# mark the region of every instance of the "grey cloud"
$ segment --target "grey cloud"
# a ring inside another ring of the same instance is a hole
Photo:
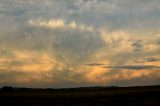
[[[13,66],[20,66],[24,64],[36,63],[37,62],[36,58],[38,59],[40,57],[37,57],[33,60],[28,62],[29,61],[19,60],[17,61],[15,58],[14,53],[15,52],[11,50],[19,51],[24,50],[29,52],[30,51],[43,52],[53,54],[53,58],[55,58],[57,63],[62,61],[62,63],[66,66],[61,69],[61,70],[56,67],[50,70],[52,74],[51,76],[54,77],[50,80],[58,82],[57,83],[57,87],[61,85],[66,86],[64,83],[65,82],[72,84],[74,84],[79,81],[83,82],[84,80],[83,75],[84,77],[85,73],[77,73],[76,70],[71,70],[68,68],[73,67],[77,67],[78,64],[82,64],[81,62],[85,61],[87,57],[88,57],[105,45],[104,42],[99,35],[93,32],[83,31],[81,31],[77,29],[73,30],[74,29],[53,29],[41,27],[28,26],[28,25],[17,29],[17,30],[10,32],[6,32],[4,35],[0,36],[0,43],[2,47],[0,54],[1,58],[2,56],[6,57],[12,61],[7,62],[6,64],[8,69]],[[6,73],[6,78],[1,78],[9,82],[8,78]],[[22,75],[17,73],[18,74],[14,75],[18,77]],[[13,71],[20,71],[18,70],[10,70]],[[44,74],[42,77],[46,76]],[[25,78],[28,76],[24,76]],[[4,75],[3,72],[2,75]]]
[[[148,58],[144,58],[140,60],[135,60],[136,63],[140,63],[151,62],[159,62],[160,60],[160,58],[156,57],[146,57]]]
[[[154,6],[158,7],[157,3],[159,3],[159,1],[157,0],[150,1],[148,0],[133,0],[135,1],[129,0],[119,0],[121,1],[113,0],[74,0],[74,4],[78,7],[83,11],[84,10],[96,11],[96,12],[98,11],[102,13],[113,14],[123,13],[123,14],[131,12],[133,13],[142,12],[143,8],[145,10],[151,10],[149,11],[156,9],[160,9],[158,8],[151,9],[147,6]],[[102,9],[104,10],[106,11],[102,11]],[[133,5],[134,4],[136,5]]]
[[[67,67],[66,67],[62,70],[60,70],[56,68],[52,69],[54,70],[52,73],[53,81],[58,82],[62,82],[60,83],[65,82],[73,82],[71,83],[80,82],[82,81],[86,78],[84,76],[86,75],[83,73],[79,73],[74,70],[67,69],[69,68]]]
[[[53,29],[37,27],[23,27],[14,32],[8,33],[0,37],[2,39],[1,45],[5,45],[7,49],[11,44],[14,47],[21,49],[25,49],[40,50],[50,48],[48,49],[55,50],[55,49],[58,51],[64,50],[81,56],[93,53],[93,52],[102,47],[106,44],[104,42],[98,34],[90,32],[81,31],[77,29],[76,30],[68,29],[67,30],[61,29]],[[20,43],[21,45],[18,44]]]
[[[139,70],[150,69],[154,70],[154,69],[158,70],[156,69],[160,69],[160,66],[148,65],[126,65],[122,66],[106,66],[102,68],[106,68],[117,69],[124,69],[135,70]]]
[[[159,5],[158,6],[159,2],[158,0],[149,1],[137,0],[119,0],[121,1],[113,0],[66,0],[68,1],[62,0],[52,0],[36,1],[26,0],[28,1],[16,0],[1,0],[0,3],[1,3],[0,8],[1,9],[0,16],[2,21],[0,22],[11,28],[10,24],[17,26],[16,25],[18,20],[18,24],[22,24],[31,18],[35,19],[40,18],[48,19],[53,18],[62,18],[66,20],[74,20],[80,23],[82,22],[94,25],[97,27],[103,25],[107,25],[113,29],[126,28],[143,28],[148,26],[152,26],[153,29],[159,25],[155,23],[157,22],[159,18],[159,14],[156,12],[160,10]],[[151,22],[156,24],[150,24]],[[153,15],[152,17],[149,15]],[[8,24],[6,23],[9,22]]]
[[[157,41],[157,44],[160,45],[160,36]]]
[[[150,57],[152,58],[146,58],[144,59],[148,62],[153,62],[160,61],[160,58],[156,58]]]
[[[11,70],[5,71],[7,70],[1,70],[0,75],[1,80],[0,78],[1,81],[2,79],[5,80],[10,80],[11,81],[18,76],[24,76],[28,74],[24,72],[20,72]]]
[[[90,64],[85,64],[83,65],[90,66],[102,66],[107,64],[99,63],[92,63]]]
[[[142,40],[137,40],[133,42],[131,46],[133,47],[134,51],[142,51],[144,46],[142,45],[144,45]]]
[[[58,36],[57,34],[55,38],[56,42],[55,46],[58,48],[66,48],[66,49],[76,53],[77,54],[81,54],[82,52],[82,56],[84,53],[85,55],[89,53],[89,54],[94,52],[96,50],[104,46],[105,45],[102,39],[97,35],[88,33],[83,33],[82,31],[82,33],[77,31],[75,32],[73,31],[72,33],[64,32],[64,34],[60,34],[59,32]]]

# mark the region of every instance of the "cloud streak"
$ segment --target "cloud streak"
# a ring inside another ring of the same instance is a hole
[[[77,23],[73,21],[74,22],[70,22],[68,23],[61,19],[54,20],[44,21],[40,19],[35,21],[33,20],[29,20],[29,22],[28,22],[30,25],[43,27],[57,29],[63,28],[61,29],[65,28],[63,29],[78,29],[82,31],[84,31],[93,32],[94,28],[92,26],[88,26],[83,24],[79,25],[77,25]]]
[[[159,70],[160,68],[160,66],[144,65],[127,65],[123,66],[106,66],[102,68],[106,68],[119,69],[123,69],[136,70],[142,70],[146,69],[151,70]]]

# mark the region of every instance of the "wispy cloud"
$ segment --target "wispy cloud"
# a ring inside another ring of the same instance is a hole
[[[158,57],[145,57],[147,58],[138,59],[140,60],[135,60],[136,63],[145,63],[149,62],[150,63],[159,62],[160,60],[160,58]]]
[[[159,70],[160,68],[160,66],[144,65],[127,65],[123,66],[105,66],[102,68],[106,68],[119,69],[123,69],[136,70],[142,70],[146,69],[151,70],[156,70],[154,69]]]
[[[75,21],[69,22],[64,21],[66,20],[59,19],[55,19],[44,21],[40,19],[37,20],[33,21],[35,20],[30,20],[28,21],[29,25],[35,26],[39,27],[37,26],[42,27],[50,28],[57,29],[62,29],[60,28],[65,29],[73,29],[71,30],[77,29],[82,31],[86,31],[93,32],[94,30],[93,26],[88,26],[84,24],[82,24],[78,25]]]
[[[90,66],[102,66],[107,64],[99,63],[92,63],[90,64],[85,64],[83,65]]]

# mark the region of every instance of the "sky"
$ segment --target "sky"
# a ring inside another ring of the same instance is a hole
[[[132,86],[155,85],[160,85],[160,5],[160,0],[0,0],[0,86],[32,87],[37,88],[46,88],[50,87],[57,88],[92,86]]]

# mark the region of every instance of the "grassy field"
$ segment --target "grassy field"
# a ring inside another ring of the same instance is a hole
[[[116,106],[138,106],[136,105],[143,106],[160,106],[160,86],[146,86],[142,87],[85,87],[79,88],[59,89],[33,89],[21,88],[7,89],[1,89],[0,94],[0,106]]]

